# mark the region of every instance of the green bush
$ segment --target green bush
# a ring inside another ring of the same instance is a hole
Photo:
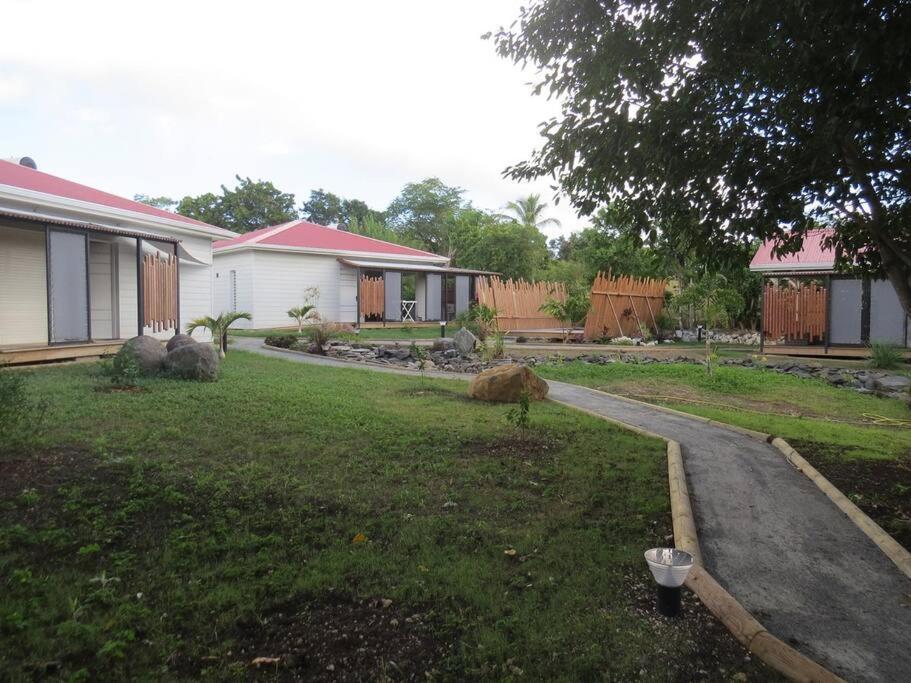
[[[101,363],[101,374],[106,377],[114,388],[135,388],[139,386],[142,375],[142,371],[134,351],[126,347],[118,352],[112,360]]]
[[[37,402],[29,396],[27,385],[27,375],[22,371],[18,370],[0,369],[0,443],[11,443],[37,430],[43,420],[46,408],[44,404]]]
[[[467,310],[457,315],[453,322],[457,328],[463,327],[469,330],[481,341],[485,340],[496,328],[496,310],[483,304],[474,304]]]
[[[903,363],[903,355],[901,349],[893,344],[873,341],[870,346],[871,352],[870,366],[874,368],[879,369],[896,369]]]
[[[294,335],[272,335],[265,338],[265,344],[271,346],[282,348],[291,348],[294,343],[300,338]]]

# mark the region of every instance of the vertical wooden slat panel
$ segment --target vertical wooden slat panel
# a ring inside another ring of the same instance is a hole
[[[585,334],[586,339],[623,336],[639,336],[642,326],[655,333],[657,324],[656,319],[663,309],[666,281],[650,278],[639,278],[599,273],[592,286],[591,297],[591,309],[586,319]]]
[[[815,284],[800,284],[795,288],[786,286],[782,287],[770,283],[765,286],[763,298],[763,316],[764,332],[769,340],[774,341],[817,343],[823,340],[825,333],[828,291],[823,287]]]

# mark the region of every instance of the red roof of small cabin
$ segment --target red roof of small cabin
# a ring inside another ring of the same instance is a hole
[[[440,260],[445,258],[432,253],[317,224],[303,220],[298,220],[249,232],[232,239],[217,241],[212,245],[216,251],[229,247],[247,244],[267,245],[271,246],[365,253],[374,253],[387,255],[433,257]]]
[[[751,261],[750,269],[756,271],[789,271],[793,270],[820,271],[832,270],[835,262],[835,254],[834,249],[826,248],[823,244],[824,239],[832,234],[833,229],[817,229],[808,231],[804,238],[802,247],[797,253],[776,256],[772,256],[772,252],[776,242],[771,240],[765,241],[760,247]]]
[[[72,200],[87,202],[116,209],[125,210],[186,223],[200,227],[211,228],[216,227],[194,219],[105,192],[6,160],[0,160],[0,184]]]

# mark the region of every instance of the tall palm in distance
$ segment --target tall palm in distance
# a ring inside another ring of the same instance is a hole
[[[547,202],[542,202],[540,194],[532,194],[510,202],[505,207],[508,217],[517,220],[520,224],[541,229],[548,227],[561,227],[560,221],[554,218],[544,218],[543,215],[548,206]]]

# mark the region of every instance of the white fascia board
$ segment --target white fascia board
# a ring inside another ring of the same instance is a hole
[[[831,263],[826,263],[818,262],[816,263],[792,264],[786,264],[782,263],[771,265],[751,266],[749,271],[754,272],[820,272],[831,271],[835,266]]]
[[[12,202],[25,207],[30,212],[53,210],[64,212],[63,218],[72,218],[73,214],[82,216],[76,220],[97,221],[99,217],[114,227],[129,227],[133,225],[149,230],[166,228],[170,232],[208,237],[214,241],[218,239],[228,239],[236,237],[238,233],[214,226],[208,227],[197,225],[174,219],[170,219],[79,200],[75,200],[7,185],[0,184],[0,202]]]
[[[391,254],[378,254],[374,252],[366,252],[346,250],[336,250],[276,245],[267,245],[251,242],[216,248],[213,253],[216,257],[220,254],[240,251],[245,249],[275,252],[310,254],[333,256],[346,256],[354,258],[364,258],[385,261],[393,260],[400,261],[410,261],[420,263],[431,263],[435,264],[442,263],[448,265],[450,259],[440,256],[395,255]]]

